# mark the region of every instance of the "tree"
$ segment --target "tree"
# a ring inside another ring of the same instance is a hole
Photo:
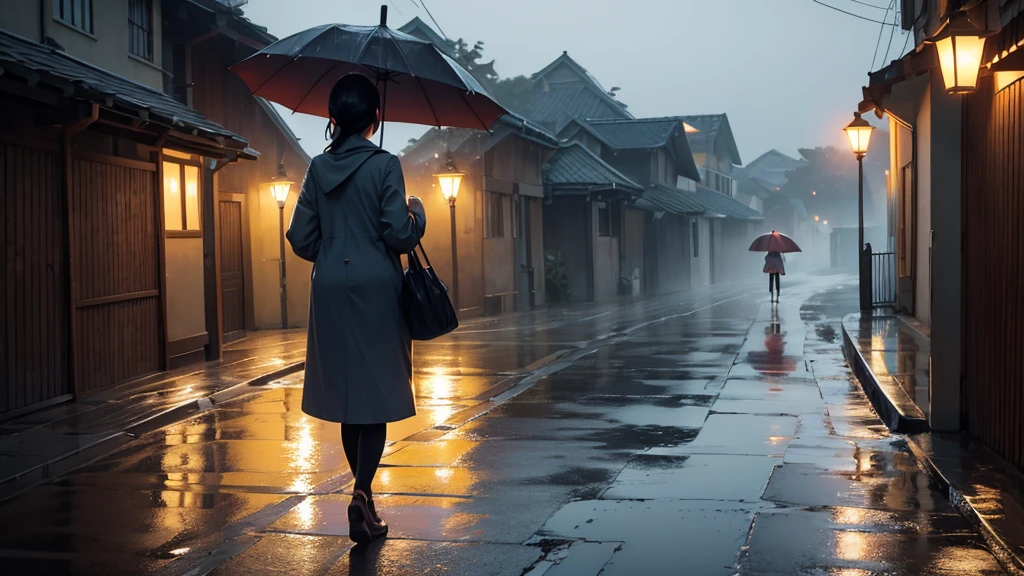
[[[787,181],[780,190],[782,196],[802,200],[810,217],[818,216],[823,220],[828,220],[832,226],[848,226],[857,224],[858,169],[856,160],[850,150],[830,146],[799,149],[801,155],[807,163],[787,174]],[[884,170],[888,167],[888,139],[886,134],[880,132],[872,140],[873,146],[864,161],[865,183],[865,212],[868,226],[873,219],[867,216],[884,207],[885,198]],[[880,184],[878,174],[882,177]]]
[[[471,74],[500,104],[513,111],[521,110],[525,105],[529,94],[530,80],[524,75],[501,79],[494,67],[495,61],[482,62],[485,43],[477,40],[471,47],[464,39],[460,38],[454,41],[448,40],[449,48],[454,55],[453,59]]]

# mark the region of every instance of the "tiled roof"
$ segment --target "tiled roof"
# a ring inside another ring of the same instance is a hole
[[[622,149],[655,148],[667,145],[670,139],[682,130],[682,123],[676,118],[646,118],[642,119],[624,119],[606,120],[592,119],[587,122],[598,135],[612,147]]]
[[[594,88],[579,84],[560,88],[552,88],[546,91],[539,88],[535,89],[521,111],[523,115],[555,132],[559,131],[575,118],[601,119],[612,118],[632,118],[628,112],[609,98],[604,98],[595,92]]]
[[[745,220],[760,220],[764,218],[755,210],[731,197],[702,186],[698,186],[695,194],[697,202],[701,204],[709,215],[717,215],[732,219]]]
[[[749,164],[745,168],[750,177],[766,183],[772,187],[784,185],[788,179],[787,172],[803,166],[806,162],[804,160],[793,158],[774,149],[763,154]]]
[[[725,143],[728,147],[734,163],[738,165],[742,164],[736,142],[729,123],[727,115],[723,114],[682,116],[678,118],[695,128],[698,132],[691,132],[687,134],[691,149],[694,153],[713,154],[715,142],[719,136],[727,139]]]
[[[696,193],[661,184],[656,184],[644,190],[643,196],[637,200],[636,205],[642,209],[659,212],[667,212],[675,214],[691,214],[695,215],[704,213],[706,209],[697,201]]]
[[[212,146],[240,150],[249,146],[246,139],[207,119],[198,111],[179,102],[162,92],[127,79],[82,61],[54,48],[36,43],[0,29],[0,69],[4,69],[4,78],[15,76],[61,91],[65,94],[115,110],[180,132],[210,140]]]
[[[525,116],[557,133],[574,118],[598,119],[613,118],[633,118],[626,109],[626,105],[612,97],[589,72],[564,52],[560,56],[544,68],[531,76],[533,84],[531,97],[521,111]],[[575,73],[577,78],[569,81],[549,82],[545,77],[561,65],[565,65]]]
[[[595,190],[620,189],[639,194],[644,189],[607,164],[597,156],[578,143],[573,143],[564,147],[554,154],[544,166],[544,183],[556,189],[562,188]]]
[[[696,165],[680,120],[674,117],[658,118],[599,120],[574,119],[559,135],[563,138],[572,138],[574,133],[572,129],[577,126],[592,135],[608,148],[621,150],[636,149],[651,149],[674,145],[677,173],[698,182],[701,177]]]
[[[418,17],[414,18],[402,26],[397,29],[399,31],[432,43],[441,51],[453,59],[455,55],[449,43],[436,32],[426,23]]]

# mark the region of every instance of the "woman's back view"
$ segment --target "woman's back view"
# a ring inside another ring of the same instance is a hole
[[[386,525],[379,519],[373,506],[371,485],[386,442],[386,424],[415,415],[415,404],[411,383],[411,342],[401,306],[402,274],[401,254],[413,250],[425,230],[425,218],[419,201],[406,201],[404,181],[399,160],[367,140],[379,123],[379,97],[373,84],[364,77],[350,74],[339,80],[332,91],[330,105],[334,138],[325,153],[314,158],[307,173],[287,235],[295,254],[314,263],[311,286],[309,326],[302,408],[305,413],[324,420],[342,423],[342,438],[346,455],[355,476],[355,493],[349,510],[352,539],[362,542],[386,534]]]

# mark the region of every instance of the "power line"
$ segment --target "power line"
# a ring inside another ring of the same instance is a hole
[[[884,23],[880,27],[878,37],[876,41],[876,46],[873,55],[871,64],[869,69],[874,70],[875,63],[880,46],[880,41],[885,28]],[[887,18],[889,10],[894,6],[895,0],[891,0],[885,14],[884,18]],[[891,37],[890,42],[891,44]]]
[[[814,2],[825,7],[826,7],[859,19],[878,24],[890,26],[894,26],[894,24],[882,21],[877,20],[859,15],[836,7],[825,3],[820,0],[811,0]]]
[[[426,4],[426,0],[419,0],[422,7],[430,18],[433,23],[440,33],[446,40],[450,40],[447,36],[443,31],[436,20],[433,16]]]
[[[896,23],[898,19],[899,15],[899,11],[894,11],[894,24],[890,31],[890,37],[888,42],[886,51],[881,64],[884,66],[887,61],[889,52],[890,51],[896,27]]]
[[[865,6],[882,10],[889,10],[891,7],[885,7],[879,6],[858,0],[848,0],[851,2]]]

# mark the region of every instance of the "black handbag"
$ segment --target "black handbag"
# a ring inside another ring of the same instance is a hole
[[[448,296],[448,288],[436,275],[421,244],[417,244],[426,266],[421,263],[415,249],[408,254],[408,267],[404,273],[402,293],[402,303],[406,321],[412,339],[421,341],[434,339],[454,331],[459,325],[456,312]]]

